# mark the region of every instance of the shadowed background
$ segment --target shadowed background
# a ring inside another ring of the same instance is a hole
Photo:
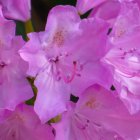
[[[75,7],[76,3],[76,0],[32,0],[32,20],[35,31],[39,31],[44,30],[47,18],[49,12],[54,6],[59,5],[74,5]]]

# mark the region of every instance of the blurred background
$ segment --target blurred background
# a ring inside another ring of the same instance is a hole
[[[47,18],[49,12],[54,6],[59,5],[74,5],[75,7],[76,3],[76,0],[33,0],[31,1],[32,3],[32,20],[35,32],[36,31],[40,31],[44,30]]]

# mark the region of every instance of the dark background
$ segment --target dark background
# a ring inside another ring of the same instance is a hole
[[[32,20],[34,27],[35,31],[39,31],[44,30],[44,29],[46,22],[49,11],[55,6],[58,5],[71,5],[75,6],[76,4],[76,0],[34,0],[30,1],[32,2]]]

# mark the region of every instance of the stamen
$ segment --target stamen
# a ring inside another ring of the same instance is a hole
[[[67,80],[64,76],[64,80],[66,83],[70,83],[74,78],[76,74],[76,63],[77,65],[76,61],[73,61],[73,67],[74,65],[73,70],[71,77],[67,77]]]

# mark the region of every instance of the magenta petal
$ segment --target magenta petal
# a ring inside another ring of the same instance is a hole
[[[82,74],[76,77],[75,78],[70,84],[71,86],[71,93],[76,94],[74,95],[79,95],[88,87],[94,84],[99,84],[108,89],[110,89],[111,86],[113,81],[113,76],[111,74],[111,70],[112,72],[111,67],[109,71],[109,66],[107,66],[108,68],[100,62],[96,61],[98,62],[90,63],[88,63],[85,67],[85,69],[80,73]]]
[[[92,8],[93,8],[99,5],[105,1],[107,0],[91,0],[93,1],[89,0],[78,0],[77,3],[77,5],[76,6],[80,14],[83,14]]]
[[[2,8],[0,4],[0,27],[1,25],[0,32],[0,39],[1,37],[0,41],[0,45],[5,46],[9,46],[13,37],[14,35],[15,37],[15,32],[16,28],[15,30],[16,24],[15,25],[14,21],[9,20],[5,19],[4,15],[3,17]]]
[[[18,20],[25,21],[29,20],[31,15],[30,11],[31,9],[31,1],[29,0],[3,0],[5,1],[1,0],[0,0],[0,4],[1,2],[3,9],[2,7],[4,15],[6,18]]]
[[[24,43],[24,42],[21,37],[14,37],[10,45],[5,47],[3,45],[0,49],[0,73],[1,71],[0,78],[0,92],[1,90],[0,97],[0,108],[8,109],[13,110],[16,106],[16,105],[29,99],[33,96],[33,93],[30,85],[26,78],[26,72],[28,67],[27,63],[23,61],[18,53],[18,51],[20,48]]]
[[[27,73],[28,75],[32,76],[36,76],[45,65],[47,62],[45,55],[45,54],[41,48],[39,47],[41,42],[40,41],[41,36],[42,37],[40,32],[40,34],[36,33],[31,33],[29,34],[28,35],[28,36],[30,39],[23,47],[19,52],[21,57],[23,58],[23,60],[27,61],[29,63],[29,67]]]
[[[82,94],[81,95],[79,100],[76,106],[72,104],[73,105],[69,104],[65,113],[63,113],[62,119],[59,123],[54,125],[54,126],[56,130],[56,140],[59,140],[60,137],[63,140],[78,140],[79,138],[82,140],[93,140],[93,136],[95,140],[103,139],[106,140],[111,140],[115,139],[122,140],[131,140],[138,139],[140,136],[139,130],[140,114],[134,115],[130,115],[124,105],[121,101],[117,96],[117,93],[112,93],[106,90],[100,86],[98,85],[94,85],[89,88]],[[132,130],[135,129],[135,131]]]
[[[138,113],[140,110],[140,95],[136,95],[131,92],[125,87],[124,86],[121,90],[120,94],[120,98],[123,102],[126,107],[130,113],[131,114],[133,115],[134,114]]]
[[[116,19],[120,11],[121,7],[121,5],[119,1],[109,0],[111,1],[106,1],[95,8],[93,8],[95,9],[91,11],[93,12],[91,12],[89,17],[97,17],[105,20],[108,21],[111,25],[112,27],[112,25]],[[106,10],[107,9],[109,10]]]
[[[133,3],[123,3],[122,5],[120,14],[117,19],[114,25],[112,33],[110,35],[109,41],[110,49],[104,59],[107,64],[111,65],[114,69],[114,74],[113,72],[114,78],[114,85],[119,94],[120,97],[130,112],[131,114],[136,113],[140,110],[139,98],[140,92],[139,94],[140,89],[138,85],[140,84],[140,60],[139,51],[140,53],[139,45],[140,41],[139,40],[140,36],[139,31],[140,20],[140,16],[139,12],[140,12],[138,5]]]
[[[42,122],[45,122],[61,113],[65,111],[66,109],[66,103],[69,99],[70,95],[70,92],[68,92],[68,89],[66,84],[61,82],[64,82],[62,81],[57,81],[56,82],[55,77],[53,77],[49,71],[44,71],[38,75],[36,80],[35,81],[35,85],[37,86],[38,90],[37,98],[35,102],[35,111],[38,115]]]
[[[64,27],[66,27],[66,23],[67,25],[67,27],[70,27],[66,29],[71,31],[76,29],[71,29],[74,28],[75,25],[73,25],[79,22],[80,22],[80,18],[77,11],[75,7],[68,5],[64,6],[58,5],[60,6],[57,6],[51,9],[50,14],[49,12],[48,19],[50,20],[47,20],[46,28],[47,32],[48,30],[52,32],[54,32],[57,28],[61,28],[60,29]]]
[[[107,128],[119,134],[122,138],[127,139],[127,138],[134,139],[138,138],[140,136],[139,131],[138,131],[133,132],[132,130],[137,128],[137,130],[139,129],[139,125],[137,123],[140,121],[139,116],[140,118],[140,114],[139,114],[132,116],[129,113],[121,101],[115,94],[117,95],[115,92],[114,95],[106,90],[105,90],[99,86],[93,86],[91,89],[89,88],[82,97],[79,101],[78,105],[78,109],[79,108],[81,113],[86,116],[86,114],[88,114],[87,116],[90,120],[91,117],[91,120],[96,121],[97,124],[100,123]],[[132,124],[131,122],[133,122],[133,126]]]
[[[52,133],[52,129],[49,125],[45,124],[41,124],[40,120],[39,119],[33,110],[33,109],[31,106],[23,105],[24,104],[17,106],[16,110],[14,111],[5,110],[0,112],[0,139],[3,140],[26,140],[53,140],[54,138],[53,134]]]
[[[56,6],[49,12],[46,28],[44,32],[36,33],[32,33],[28,35],[30,39],[26,44],[20,51],[20,54],[23,59],[29,63],[29,68],[28,73],[32,76],[37,76],[35,83],[38,89],[37,99],[35,103],[35,110],[43,122],[46,121],[64,111],[65,111],[66,101],[69,101],[69,94],[79,94],[89,86],[95,83],[99,83],[103,85],[108,88],[112,85],[111,80],[110,71],[106,69],[100,60],[101,60],[108,50],[107,46],[105,45],[107,40],[107,35],[109,24],[102,20],[97,18],[87,19],[81,20],[79,16],[75,7],[71,6]],[[106,77],[110,80],[105,81]],[[55,95],[57,98],[54,99]],[[86,84],[83,86],[81,85]]]
[[[137,4],[138,3],[134,3],[130,2],[131,3],[122,3],[121,5],[121,9],[119,14],[114,24],[112,33],[111,34],[111,42],[114,43],[118,43],[124,41],[128,40],[127,39],[132,37],[133,32],[136,32],[138,30],[140,23],[140,10]]]

